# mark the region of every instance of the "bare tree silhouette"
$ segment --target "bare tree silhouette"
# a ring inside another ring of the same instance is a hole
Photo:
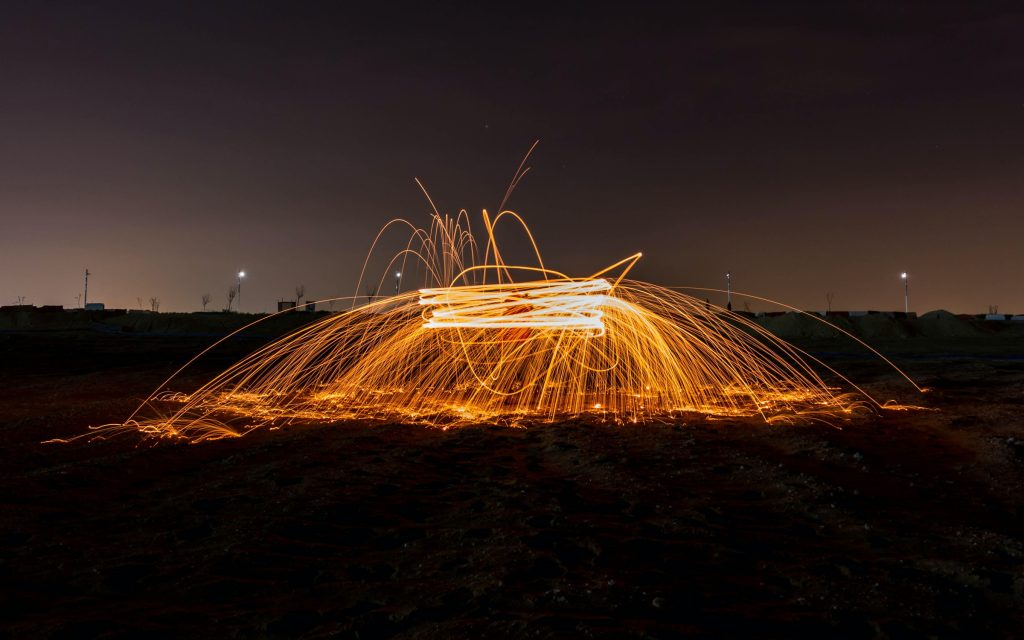
[[[238,293],[237,287],[233,284],[229,289],[227,293],[227,298],[228,302],[227,311],[231,312],[232,305]]]
[[[832,308],[832,304],[834,297],[834,292],[827,292],[825,295],[827,303],[827,313],[830,313]]]
[[[157,297],[152,297],[149,299],[151,311],[155,312],[159,312],[160,302]]]
[[[302,306],[302,300],[305,295],[305,288],[304,283],[296,286],[295,290],[296,298],[296,307],[299,308]]]
[[[210,293],[204,293],[201,298],[202,302],[202,310],[205,312],[209,303],[212,299]]]

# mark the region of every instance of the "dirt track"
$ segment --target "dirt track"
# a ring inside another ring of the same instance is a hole
[[[3,430],[0,588],[5,632],[14,637],[121,637],[140,633],[160,637],[669,637],[684,634],[782,636],[813,633],[854,637],[982,634],[1012,637],[1024,624],[1024,418],[1024,362],[1015,343],[957,356],[953,342],[935,346],[940,359],[919,348],[903,363],[932,393],[915,399],[890,372],[856,358],[837,364],[880,396],[920,402],[935,410],[860,419],[839,430],[827,426],[773,427],[747,422],[629,427],[562,424],[526,429],[475,427],[446,431],[407,426],[321,425],[255,433],[243,439],[205,444],[142,446],[134,439],[41,446],[40,441],[120,418],[203,342],[195,338],[10,334],[0,336],[0,426]],[[181,384],[194,383],[252,346],[242,341],[202,365]]]

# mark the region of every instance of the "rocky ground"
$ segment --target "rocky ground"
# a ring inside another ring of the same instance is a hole
[[[84,333],[0,334],[0,637],[352,637],[670,637],[689,635],[905,637],[966,635],[1016,636],[1024,626],[1024,346],[1015,341],[917,343],[901,357],[901,342],[881,346],[932,392],[919,397],[883,366],[820,343],[811,347],[878,396],[923,405],[928,409],[871,416],[840,425],[768,426],[749,421],[627,427],[561,424],[515,429],[481,426],[446,431],[398,425],[307,425],[201,445],[143,443],[130,437],[110,441],[39,444],[44,439],[80,434],[87,426],[118,420],[210,339]],[[260,342],[237,339],[175,384],[194,385]]]

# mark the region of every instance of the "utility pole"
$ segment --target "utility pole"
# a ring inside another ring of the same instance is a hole
[[[245,276],[245,271],[238,271],[237,278],[237,298],[238,296],[237,312],[241,313],[241,281]]]
[[[727,310],[732,311],[731,296],[731,272],[726,272],[727,296]]]
[[[88,280],[90,273],[87,267],[85,271],[84,287],[83,306],[83,310],[87,306],[88,290]]]
[[[909,314],[909,278],[908,273],[904,272],[900,274],[904,283],[905,295],[905,314]]]

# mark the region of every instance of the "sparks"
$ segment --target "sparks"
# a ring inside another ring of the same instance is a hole
[[[413,228],[407,247],[383,273],[422,274],[423,287],[325,317],[252,353],[191,394],[154,394],[126,422],[100,426],[94,432],[136,431],[152,437],[200,441],[245,435],[254,429],[301,421],[379,420],[450,427],[470,423],[520,424],[569,419],[593,419],[626,424],[708,417],[756,416],[769,423],[816,419],[834,419],[868,407],[884,408],[853,385],[844,392],[829,386],[812,367],[806,355],[740,315],[676,291],[625,277],[642,254],[635,254],[585,278],[573,278],[546,267],[531,233],[521,217],[508,210],[493,218],[483,211],[484,235],[478,240],[464,211],[454,218],[435,213],[428,229]],[[502,220],[516,221],[535,251],[535,264],[524,266],[505,263],[494,230]]]

